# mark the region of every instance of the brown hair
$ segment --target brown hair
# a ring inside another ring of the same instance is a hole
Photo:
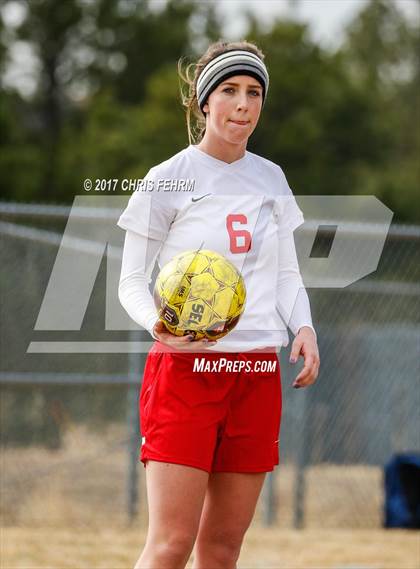
[[[197,81],[203,69],[211,60],[225,52],[236,49],[246,50],[256,55],[263,61],[264,59],[264,54],[255,44],[245,40],[234,42],[226,42],[219,40],[209,46],[205,52],[196,63],[191,63],[186,65],[185,71],[183,71],[184,58],[180,58],[178,62],[178,72],[180,83],[181,101],[186,110],[186,119],[189,142],[190,144],[200,142],[205,132],[206,123],[205,118],[198,105],[196,90]],[[195,119],[193,124],[192,118]],[[183,89],[186,85],[187,89]]]

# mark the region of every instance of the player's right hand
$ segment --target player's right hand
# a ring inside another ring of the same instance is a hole
[[[194,340],[194,337],[189,335],[183,336],[177,336],[169,332],[162,321],[158,320],[153,328],[153,334],[159,341],[167,346],[174,348],[175,351],[198,352],[203,351],[207,348],[216,344],[217,342],[213,340],[209,340],[206,338],[198,340]]]

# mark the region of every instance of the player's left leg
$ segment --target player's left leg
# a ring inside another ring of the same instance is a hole
[[[266,473],[243,473],[215,472],[210,475],[194,551],[194,560],[193,569],[235,569],[244,537],[253,517],[258,499],[261,491]]]

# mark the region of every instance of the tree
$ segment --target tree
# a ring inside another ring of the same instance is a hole
[[[331,194],[352,194],[375,195],[395,212],[394,221],[420,221],[420,216],[414,207],[419,179],[420,134],[417,128],[419,109],[419,33],[418,22],[410,24],[390,1],[374,0],[368,4],[349,25],[343,45],[335,52],[324,49],[310,39],[306,25],[286,20],[275,20],[269,30],[263,30],[255,17],[249,17],[249,36],[266,52],[270,76],[269,94],[258,126],[251,140],[250,148],[282,165],[295,193],[320,195]]]
[[[387,140],[384,158],[377,168],[371,170],[368,183],[369,190],[382,199],[395,213],[399,221],[420,222],[420,211],[413,206],[417,200],[420,171],[419,161],[420,151],[419,113],[420,71],[420,32],[419,19],[408,22],[395,3],[383,0],[371,0],[348,26],[347,33],[341,52],[349,68],[353,81],[369,94],[375,102],[377,121],[383,133],[383,140]]]
[[[169,63],[175,64],[178,58],[189,51],[190,41],[190,29],[189,24],[192,16],[199,10],[193,2],[186,0],[169,0],[161,10],[151,9],[151,2],[147,0],[134,0],[130,3],[119,1],[100,0],[95,8],[95,15],[98,34],[95,47],[102,54],[95,61],[91,71],[101,76],[101,86],[112,87],[115,91],[118,100],[123,103],[132,104],[139,103],[144,98],[148,77],[163,65]],[[121,66],[117,73],[112,71],[112,62],[116,57]]]
[[[383,140],[377,125],[374,103],[369,94],[350,81],[343,59],[322,49],[309,38],[307,26],[291,21],[277,21],[268,32],[262,32],[254,26],[253,37],[266,53],[270,76],[270,84],[268,96],[258,127],[252,139],[252,149],[280,164],[284,168],[290,184],[296,193],[319,195],[332,194],[352,194],[360,192],[360,171],[382,160]]]
[[[63,143],[60,161],[60,181],[59,186],[62,200],[72,197],[76,193],[81,193],[83,178],[106,179],[142,178],[153,165],[166,159],[188,143],[183,111],[179,95],[179,89],[176,66],[168,65],[160,68],[149,78],[143,103],[138,105],[122,105],[111,90],[105,89],[93,96],[81,130],[68,124],[63,133]]]
[[[0,117],[7,123],[9,131],[14,120],[29,141],[36,140],[29,154],[37,159],[25,172],[32,182],[24,183],[21,175],[5,188],[5,196],[43,201],[59,201],[69,199],[80,190],[79,173],[88,162],[100,178],[112,170],[114,176],[124,171],[134,152],[127,149],[125,132],[137,131],[128,118],[134,114],[147,96],[149,78],[156,75],[167,64],[175,70],[178,57],[195,52],[192,44],[197,40],[191,22],[202,22],[201,40],[218,35],[219,24],[212,6],[199,4],[185,0],[170,0],[157,11],[155,3],[144,0],[94,0],[87,2],[76,0],[18,0],[25,8],[25,19],[16,32],[16,38],[29,44],[38,58],[40,70],[37,93],[26,103],[15,101],[25,108],[24,122],[16,111],[12,119],[6,110]],[[20,146],[19,156],[12,157],[16,138],[10,135],[11,145],[0,160],[0,168],[7,170],[5,178],[10,178],[25,156]],[[105,129],[110,136],[108,120],[114,121],[113,136],[101,138],[101,132]],[[92,147],[87,149],[83,143],[83,135],[87,130]],[[93,162],[99,163],[103,172],[101,177]],[[88,159],[79,153],[81,147],[86,148]],[[171,85],[160,84],[160,89],[172,89]],[[100,159],[101,150],[107,157],[111,160]],[[80,160],[79,165],[73,163],[77,155]],[[144,116],[142,122],[150,124]],[[67,170],[69,163],[74,166]],[[97,124],[104,119],[105,124]]]

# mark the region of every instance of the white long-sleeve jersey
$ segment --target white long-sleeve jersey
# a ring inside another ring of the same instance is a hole
[[[161,267],[181,252],[203,248],[219,252],[234,264],[242,274],[248,292],[245,310],[236,328],[208,350],[217,351],[245,351],[271,346],[288,346],[287,325],[295,335],[303,325],[313,328],[309,300],[300,274],[292,231],[305,221],[280,167],[272,162],[247,151],[242,158],[230,164],[219,160],[191,145],[173,157],[150,170],[141,188],[134,193],[117,224],[127,231],[124,247],[119,293],[121,303],[133,320],[151,332],[157,316],[150,290],[151,276],[156,260]]]

